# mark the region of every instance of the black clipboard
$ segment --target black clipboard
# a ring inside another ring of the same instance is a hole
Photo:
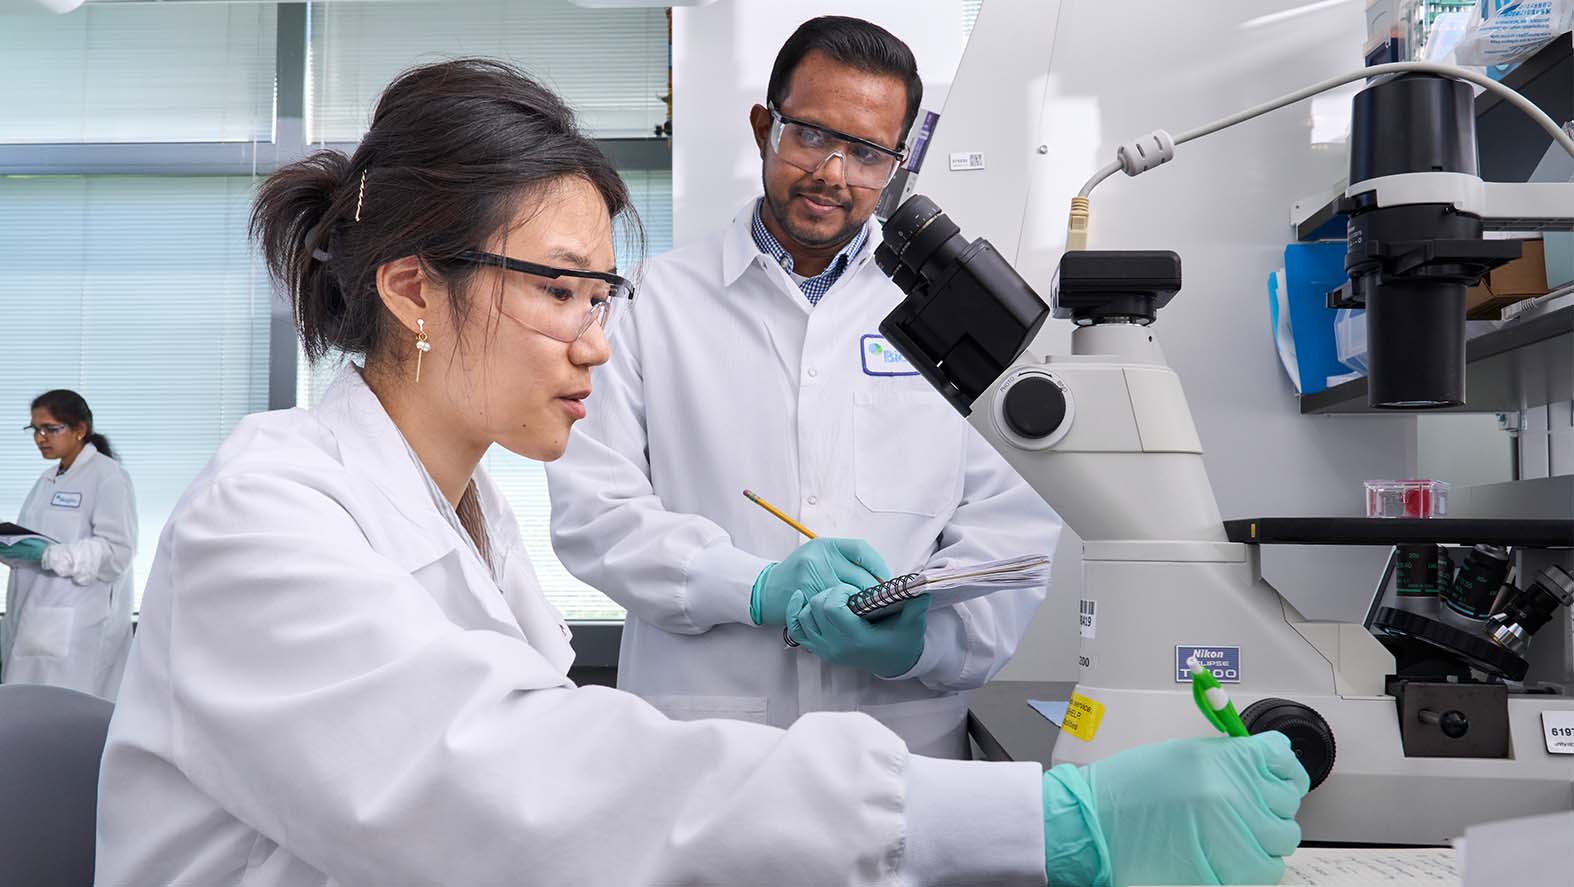
[[[45,535],[11,522],[0,522],[0,538],[10,537],[14,538],[37,537],[54,544],[59,541]]]

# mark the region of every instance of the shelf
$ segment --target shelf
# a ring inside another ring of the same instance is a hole
[[[1466,405],[1431,412],[1480,413],[1512,412],[1559,401],[1574,400],[1574,305],[1568,305],[1533,316],[1512,320],[1499,329],[1466,341]],[[1416,412],[1372,409],[1368,404],[1368,380],[1363,377],[1300,398],[1301,414],[1392,414]]]
[[[1574,548],[1574,519],[1491,519],[1469,518],[1395,519],[1375,518],[1273,518],[1269,517],[1225,521],[1227,536],[1231,542],[1251,544],[1325,545],[1371,545],[1388,546],[1405,543],[1480,544],[1537,548]]]
[[[1502,517],[1566,519],[1574,514],[1574,475],[1561,475],[1479,485],[1454,486],[1449,490],[1448,507],[1450,515],[1457,517]]]

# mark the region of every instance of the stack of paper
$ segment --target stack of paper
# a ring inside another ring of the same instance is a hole
[[[932,607],[937,608],[999,591],[1043,586],[1050,578],[1051,558],[1043,555],[1030,555],[959,567],[926,570],[921,575],[920,591],[932,594]]]
[[[1574,882],[1574,818],[1574,811],[1570,811],[1471,826],[1456,844],[1465,887],[1511,887],[1551,885],[1566,885]]]

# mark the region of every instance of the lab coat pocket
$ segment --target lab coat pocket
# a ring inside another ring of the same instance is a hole
[[[930,391],[855,392],[853,416],[855,495],[863,506],[874,512],[901,512],[932,516],[942,514],[955,507],[961,496],[966,425],[942,398]]]
[[[75,616],[74,609],[69,607],[30,606],[23,611],[12,653],[14,659],[30,657],[59,659],[66,656],[69,651]]]
[[[671,719],[685,721],[715,718],[723,718],[761,724],[767,724],[767,699],[762,697],[705,696],[689,695],[652,695],[643,698]]]
[[[904,740],[912,753],[934,757],[954,759],[969,757],[966,732],[967,712],[967,698],[965,693],[954,693],[941,696],[896,703],[859,705],[857,710],[874,718]]]

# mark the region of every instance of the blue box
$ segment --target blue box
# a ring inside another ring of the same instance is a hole
[[[1276,337],[1281,302],[1287,305],[1300,394],[1318,393],[1329,386],[1328,377],[1345,376],[1353,370],[1339,361],[1334,328],[1336,311],[1327,307],[1327,295],[1348,280],[1344,267],[1346,244],[1342,241],[1289,244],[1284,251],[1284,293],[1278,293],[1278,275],[1270,277],[1268,285],[1270,308],[1270,334]]]

